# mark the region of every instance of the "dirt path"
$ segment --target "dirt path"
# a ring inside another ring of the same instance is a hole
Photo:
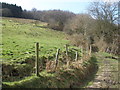
[[[87,86],[87,88],[120,88],[119,85],[120,87],[120,81],[118,81],[119,77],[118,79],[118,60],[114,59],[112,59],[109,57],[98,55],[98,60],[99,58],[98,62],[99,68],[94,80],[92,81],[90,85]]]

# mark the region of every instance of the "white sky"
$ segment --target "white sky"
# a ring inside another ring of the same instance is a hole
[[[0,0],[0,2],[5,2],[11,4],[15,4],[22,7],[23,9],[32,10],[30,9],[35,8],[39,10],[43,10],[56,9],[67,10],[77,13],[82,12],[83,13],[87,10],[85,10],[89,4],[88,3],[88,2],[99,1],[101,0]],[[120,1],[118,0],[103,0],[106,1],[113,1],[111,2],[116,1]]]

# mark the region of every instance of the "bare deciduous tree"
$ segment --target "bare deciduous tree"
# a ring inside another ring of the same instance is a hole
[[[97,19],[102,20],[109,21],[107,22],[113,23],[117,21],[118,17],[118,2],[92,2],[88,10],[89,10],[89,14],[90,12],[92,16]]]

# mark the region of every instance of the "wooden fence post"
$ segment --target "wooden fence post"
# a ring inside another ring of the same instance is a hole
[[[36,59],[35,63],[36,71],[36,76],[39,76],[39,65],[38,67],[39,63],[38,65],[39,55],[39,43],[37,41],[36,46],[36,51],[35,49],[36,53]]]
[[[76,54],[75,61],[79,60],[78,59],[78,52],[76,50]]]
[[[89,52],[89,47],[87,43],[86,48],[86,52],[85,56],[87,57],[89,54],[88,50]]]
[[[59,53],[60,49],[57,49],[56,57],[55,62],[55,71],[58,64]]]
[[[65,47],[66,51],[66,56],[68,56],[68,45],[66,43]]]
[[[83,47],[81,45],[81,61],[83,57]]]
[[[91,57],[91,49],[92,49],[90,44],[90,49],[89,54]]]
[[[67,69],[69,66],[69,62],[68,51],[68,45],[66,43],[65,47],[66,51],[67,63]]]

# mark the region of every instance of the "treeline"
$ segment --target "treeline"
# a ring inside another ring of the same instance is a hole
[[[90,15],[86,14],[81,14],[77,15],[71,19],[68,20],[66,24],[65,22],[65,26],[63,30],[63,31],[70,35],[67,39],[69,39],[73,45],[77,46],[80,47],[78,46],[83,46],[84,48],[88,47],[88,49],[90,45],[92,45],[93,51],[97,52],[98,51],[112,53],[116,54],[120,54],[120,28],[117,24],[108,22],[108,21],[97,19],[93,19]]]
[[[32,19],[39,20],[45,22],[49,23],[48,24],[48,28],[49,27],[53,29],[63,31],[64,26],[68,19],[71,19],[74,15],[75,17],[75,14],[71,12],[67,11],[57,10],[48,10],[44,11],[46,10],[42,11],[37,10],[34,8],[30,11],[28,11],[24,10],[23,13],[23,18]]]
[[[2,16],[7,17],[14,17],[18,18],[22,17],[22,10],[21,6],[17,6],[15,3],[15,5],[13,4],[1,3],[0,1],[0,9],[2,13]],[[0,15],[1,15],[1,14],[0,13]]]
[[[65,26],[63,30],[63,31],[71,35],[68,38],[71,42],[73,45],[86,47],[90,48],[89,47],[91,44],[94,51],[99,51],[111,53],[118,54],[120,55],[120,26],[118,20],[119,22],[118,10],[120,6],[117,6],[120,5],[120,1],[119,4],[118,3],[118,2],[111,3],[109,2],[94,2],[92,3],[91,3],[89,8],[88,11],[90,13],[86,14],[81,14],[77,15],[71,19],[68,20],[66,24],[65,22]]]

